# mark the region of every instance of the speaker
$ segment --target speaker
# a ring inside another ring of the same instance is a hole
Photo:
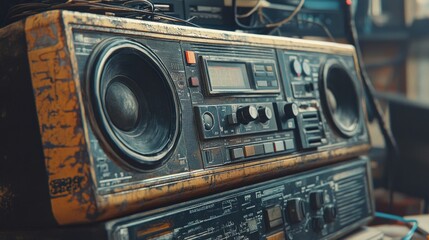
[[[36,226],[51,226],[97,222],[237,188],[336,162],[343,162],[366,153],[370,147],[365,115],[361,107],[362,92],[355,49],[349,45],[210,30],[140,20],[65,11],[51,11],[32,16],[12,24],[0,30],[0,213],[0,225],[9,227]]]
[[[155,168],[171,157],[172,149],[176,148],[181,129],[181,124],[180,120],[181,110],[177,93],[173,90],[172,81],[167,69],[156,55],[148,48],[133,40],[111,38],[101,43],[96,47],[88,60],[88,70],[86,79],[93,79],[86,82],[86,93],[88,97],[90,112],[98,132],[116,149],[112,153],[117,152],[120,158],[126,160],[128,164],[137,168]]]
[[[322,68],[322,74],[321,72],[322,79],[320,82],[322,104],[323,104],[331,121],[331,122],[338,132],[346,137],[351,137],[355,135],[358,130],[358,125],[361,120],[359,94],[357,86],[353,79],[349,74],[344,64],[337,60],[333,59],[328,59]]]

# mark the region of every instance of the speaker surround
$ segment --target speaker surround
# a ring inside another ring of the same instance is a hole
[[[321,69],[322,73],[320,75],[322,79],[319,82],[321,86],[320,87],[321,98],[326,114],[331,121],[338,132],[345,137],[353,137],[358,131],[362,116],[361,116],[359,96],[356,85],[352,77],[341,62],[335,59],[330,59],[325,62]]]
[[[140,170],[150,169],[158,166],[166,160],[176,144],[180,131],[180,109],[175,91],[173,87],[168,72],[162,63],[151,50],[135,41],[126,39],[110,38],[98,44],[88,60],[88,67],[86,79],[86,92],[90,102],[89,106],[92,112],[94,129],[98,130],[99,134],[114,151],[116,155],[130,165]]]

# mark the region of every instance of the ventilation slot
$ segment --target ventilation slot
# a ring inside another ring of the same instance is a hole
[[[304,148],[311,148],[319,146],[323,144],[324,134],[323,128],[321,124],[318,112],[304,112],[306,113],[302,113],[300,120],[300,125],[302,141],[302,144]]]
[[[319,125],[307,125],[305,128],[306,133],[309,133],[320,132],[320,130]]]
[[[336,194],[337,203],[338,211],[338,216],[340,225],[345,226],[349,225],[357,221],[363,217],[367,213],[363,210],[368,208],[366,206],[367,202],[366,196],[367,196],[365,185],[366,187],[366,179],[362,177],[361,171],[364,169],[355,169],[355,176],[348,177],[343,179],[338,182],[338,186]]]
[[[322,139],[320,138],[311,138],[307,140],[309,145],[318,145],[322,144]]]
[[[192,44],[192,50],[200,54],[214,56],[223,56],[238,57],[242,58],[244,56],[250,58],[258,58],[275,59],[275,54],[274,49],[266,48],[259,48],[240,46],[241,47],[233,46],[217,46],[201,44]]]
[[[318,121],[318,114],[316,113],[304,113],[303,115],[303,119],[306,120],[314,120]]]

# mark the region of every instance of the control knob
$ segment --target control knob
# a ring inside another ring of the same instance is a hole
[[[294,59],[291,63],[291,67],[293,72],[296,76],[300,77],[302,73],[302,66],[300,62],[298,61],[300,60]]]
[[[203,121],[203,125],[205,130],[209,131],[213,129],[214,125],[214,118],[212,114],[207,112],[205,112],[202,117]]]
[[[259,107],[258,111],[259,119],[260,122],[264,123],[271,119],[273,115],[272,110],[268,107]]]
[[[286,206],[286,215],[288,220],[291,224],[295,224],[300,222],[304,220],[305,218],[305,209],[304,202],[302,199],[296,198],[297,199],[292,199],[287,201]]]
[[[309,196],[309,200],[311,208],[316,211],[323,207],[324,201],[324,199],[325,195],[323,190],[315,190],[317,191],[310,192]]]
[[[258,118],[258,110],[253,106],[244,106],[246,107],[242,107],[237,110],[237,119],[239,123],[244,124],[248,124],[249,122],[254,121]]]
[[[335,221],[337,214],[337,209],[335,205],[331,204],[326,206],[325,205],[324,212],[324,219],[327,223],[331,223],[331,222]]]
[[[294,103],[286,103],[284,106],[284,112],[286,116],[287,119],[290,119],[295,117],[298,116],[299,112],[298,105]]]
[[[314,216],[316,217],[313,217],[311,224],[313,229],[315,232],[319,232],[323,230],[325,222],[323,218],[324,217],[318,216]]]
[[[305,76],[310,76],[311,74],[311,68],[308,62],[309,61],[303,61],[302,66],[303,72]]]

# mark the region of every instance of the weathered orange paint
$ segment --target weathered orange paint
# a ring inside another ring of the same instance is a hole
[[[44,147],[45,163],[50,184],[59,179],[81,179],[82,189],[91,189],[92,182],[90,178],[90,166],[88,161],[86,141],[84,135],[84,130],[81,126],[81,120],[80,105],[76,93],[75,79],[71,68],[69,52],[65,39],[60,12],[54,12],[46,14],[41,14],[28,18],[26,22],[26,32],[29,64],[32,76],[32,80],[42,141]],[[52,188],[54,186],[50,186],[52,210],[59,224],[75,222],[86,222],[90,220],[85,214],[88,208],[94,207],[94,196],[92,191],[77,192],[73,189],[68,190],[69,194],[56,194]]]

